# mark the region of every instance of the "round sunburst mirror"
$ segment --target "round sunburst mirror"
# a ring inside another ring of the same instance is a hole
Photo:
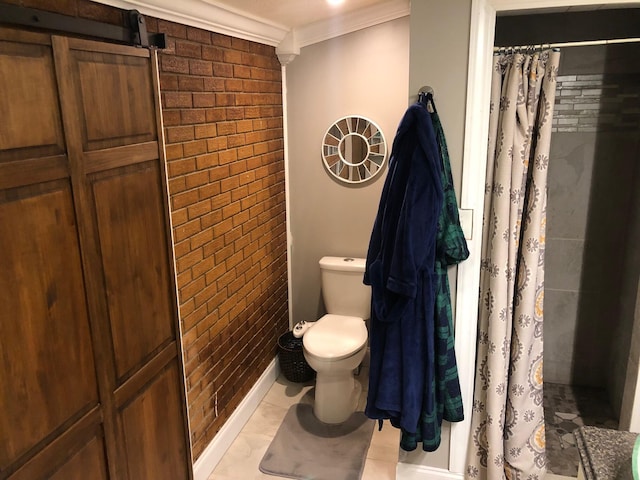
[[[341,118],[329,127],[323,139],[322,150],[322,157],[325,167],[330,174],[338,180],[347,183],[362,183],[370,180],[382,171],[386,156],[386,144],[384,136],[378,125],[371,120],[360,116],[347,116]]]

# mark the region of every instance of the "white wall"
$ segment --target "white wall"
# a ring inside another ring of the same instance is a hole
[[[324,312],[321,297],[318,261],[324,255],[365,257],[387,169],[370,182],[358,187],[337,182],[323,168],[321,156],[321,143],[328,126],[341,117],[353,114],[368,117],[379,125],[386,137],[389,152],[398,124],[408,105],[409,39],[409,19],[405,17],[302,48],[299,56],[286,66],[290,189],[290,214],[292,241],[291,269],[292,273],[292,303],[293,322],[315,320]]]

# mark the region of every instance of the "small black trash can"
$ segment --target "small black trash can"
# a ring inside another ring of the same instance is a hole
[[[304,357],[303,346],[303,342],[302,338],[296,338],[291,331],[289,331],[280,336],[278,340],[278,356],[281,370],[285,377],[290,381],[300,383],[309,381],[314,377],[315,372],[308,364]]]

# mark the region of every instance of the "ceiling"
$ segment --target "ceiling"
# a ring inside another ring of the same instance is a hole
[[[221,6],[237,13],[267,21],[289,29],[300,28],[310,24],[335,18],[360,9],[369,7],[387,0],[345,0],[341,5],[333,6],[325,0],[203,0],[210,4]]]

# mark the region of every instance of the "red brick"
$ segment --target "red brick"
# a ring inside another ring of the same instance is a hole
[[[175,177],[179,175],[183,175],[186,173],[191,172],[195,170],[195,159],[191,158],[184,159],[175,160],[168,162],[168,174],[169,178]]]
[[[207,142],[207,148],[209,152],[213,152],[228,148],[227,147],[227,141],[226,137],[216,137],[218,138],[208,139]]]
[[[172,127],[166,128],[166,141],[169,143],[175,143],[189,141],[194,139],[194,128],[190,126],[184,126],[180,127]]]
[[[213,63],[213,72],[214,76],[219,77],[233,77],[233,66],[229,64],[223,63],[219,63],[215,62],[217,63]]]
[[[181,209],[179,210],[174,210],[171,215],[172,223],[174,227],[186,222],[188,219],[187,210],[185,209]]]
[[[245,145],[246,141],[245,135],[244,134],[241,134],[237,135],[231,135],[227,137],[227,141],[229,149],[230,148]]]
[[[215,94],[211,93],[193,93],[193,103],[194,107],[212,107],[216,105],[215,100]]]
[[[253,121],[251,120],[242,120],[244,121],[240,121],[236,122],[237,130],[238,133],[252,131],[253,127]]]
[[[201,58],[201,46],[196,43],[185,41],[180,40],[176,41],[175,50],[177,56],[193,58]]]
[[[205,140],[197,140],[195,141],[183,143],[184,156],[193,156],[203,154],[207,152],[207,145]]]
[[[219,106],[234,106],[235,104],[236,95],[235,94],[227,93],[216,93],[215,96],[216,105]]]
[[[212,33],[212,44],[224,47],[230,48],[231,46],[231,37],[230,37],[226,35],[216,33]]]
[[[177,92],[166,92],[164,95],[165,100],[164,105],[165,108],[188,108],[192,106],[192,97],[191,93]]]
[[[231,195],[228,191],[215,197],[212,201],[212,210],[218,209],[223,207],[227,205],[231,202]],[[230,221],[228,224],[229,228],[231,227]],[[216,235],[217,235],[221,232],[217,232]],[[215,227],[218,228],[220,227]]]
[[[216,122],[223,121],[227,119],[227,111],[230,109],[223,107],[218,108],[210,108],[206,109],[206,118],[207,122]]]
[[[189,62],[187,59],[181,58],[171,55],[165,55],[167,54],[161,56],[161,71],[166,72],[182,73],[184,74],[189,73]]]
[[[229,205],[228,205],[222,209],[223,219],[226,219],[240,212],[241,206],[240,207],[240,202],[236,202]],[[226,243],[227,239],[225,239]]]
[[[228,163],[237,160],[237,152],[234,148],[230,150],[225,150],[220,152],[219,155],[219,163],[222,164]]]
[[[215,62],[220,62],[224,60],[224,50],[219,47],[215,46],[202,46],[202,58],[206,60],[217,61]]]
[[[234,64],[244,64],[243,59],[243,53],[235,50],[225,50],[224,53],[224,62]]]
[[[218,165],[218,153],[210,153],[196,157],[196,167],[198,170],[209,169],[214,166]]]
[[[244,107],[244,114],[245,118],[257,118],[261,116],[260,107],[254,106],[248,106]]]
[[[252,172],[247,172],[241,175],[239,181],[241,185],[244,185],[249,183],[255,180],[255,172],[251,171]]]
[[[253,94],[247,93],[239,93],[237,94],[236,95],[236,105],[241,106],[246,106],[253,105],[254,103]]]
[[[203,80],[204,91],[214,92],[217,91],[224,91],[224,78],[206,77]]]
[[[247,79],[251,78],[251,68],[247,66],[241,65],[234,65],[233,68],[233,75],[235,78],[242,79]]]
[[[254,154],[256,155],[260,155],[264,154],[268,152],[268,143],[264,142],[263,143],[259,143],[253,144]]]
[[[207,228],[212,226],[217,223],[219,223],[222,219],[222,214],[220,210],[218,210],[207,214],[200,218],[201,222],[202,228]],[[205,250],[205,256],[207,253]]]
[[[220,193],[220,185],[218,181],[214,183],[210,183],[206,185],[198,187],[198,192],[200,199],[208,198],[212,198],[216,196]]]
[[[178,178],[173,178],[168,181],[169,193],[171,194],[175,194],[183,191],[186,190],[186,185],[185,178],[183,177],[176,177]]]
[[[225,80],[225,90],[228,92],[236,91],[235,92],[243,91],[244,88],[243,81],[238,79],[227,79],[229,80]]]
[[[180,115],[180,111],[176,110],[165,110],[162,115],[163,119],[163,126],[173,126],[180,125],[181,123]]]
[[[196,42],[203,44],[211,44],[211,32],[197,28],[187,26],[187,30],[186,31],[187,35],[187,39]]]
[[[123,24],[123,11],[119,9],[104,5],[99,4],[92,2],[79,1],[77,4],[77,13],[78,17],[87,19],[94,20],[119,26]]]
[[[208,229],[194,235],[190,237],[191,241],[191,245],[192,249],[197,248],[205,244],[213,239],[213,229]]]
[[[229,120],[240,120],[244,118],[244,108],[242,107],[227,107],[226,110],[226,119]]]
[[[203,123],[206,122],[206,111],[203,109],[184,109],[180,111],[180,118],[183,125]]]
[[[219,180],[223,178],[225,178],[229,176],[229,167],[225,165],[217,167],[216,167],[210,170],[209,172],[210,180],[213,181]]]
[[[179,90],[183,91],[196,92],[204,91],[204,82],[203,78],[195,77],[180,75],[178,78],[178,86]]]
[[[195,138],[199,139],[204,138],[208,138],[217,136],[216,125],[214,122],[209,124],[197,125],[195,128]]]
[[[209,76],[213,75],[213,69],[211,61],[199,60],[189,60],[189,73],[193,75]]]
[[[199,199],[197,190],[192,190],[177,194],[172,196],[173,209],[177,209],[196,203]]]
[[[173,37],[181,38],[186,40],[186,26],[179,24],[163,20],[158,20],[158,31],[161,33],[165,33]]]
[[[177,159],[183,157],[183,152],[182,145],[180,144],[176,144],[172,145],[165,145],[166,158],[169,162],[169,160]]]
[[[236,122],[222,122],[217,124],[218,134],[219,136],[234,134],[236,133]]]
[[[189,189],[209,183],[209,171],[196,171],[198,172],[191,173],[185,176],[185,180],[186,186]]]
[[[176,242],[180,242],[191,237],[193,235],[200,231],[201,227],[199,221],[196,219],[183,224],[178,227],[174,228],[174,238]]]
[[[178,79],[176,75],[172,74],[160,73],[160,83],[161,91],[164,92],[170,91],[178,89]]]
[[[224,192],[231,190],[238,187],[240,185],[238,177],[232,177],[221,180],[221,191]]]

